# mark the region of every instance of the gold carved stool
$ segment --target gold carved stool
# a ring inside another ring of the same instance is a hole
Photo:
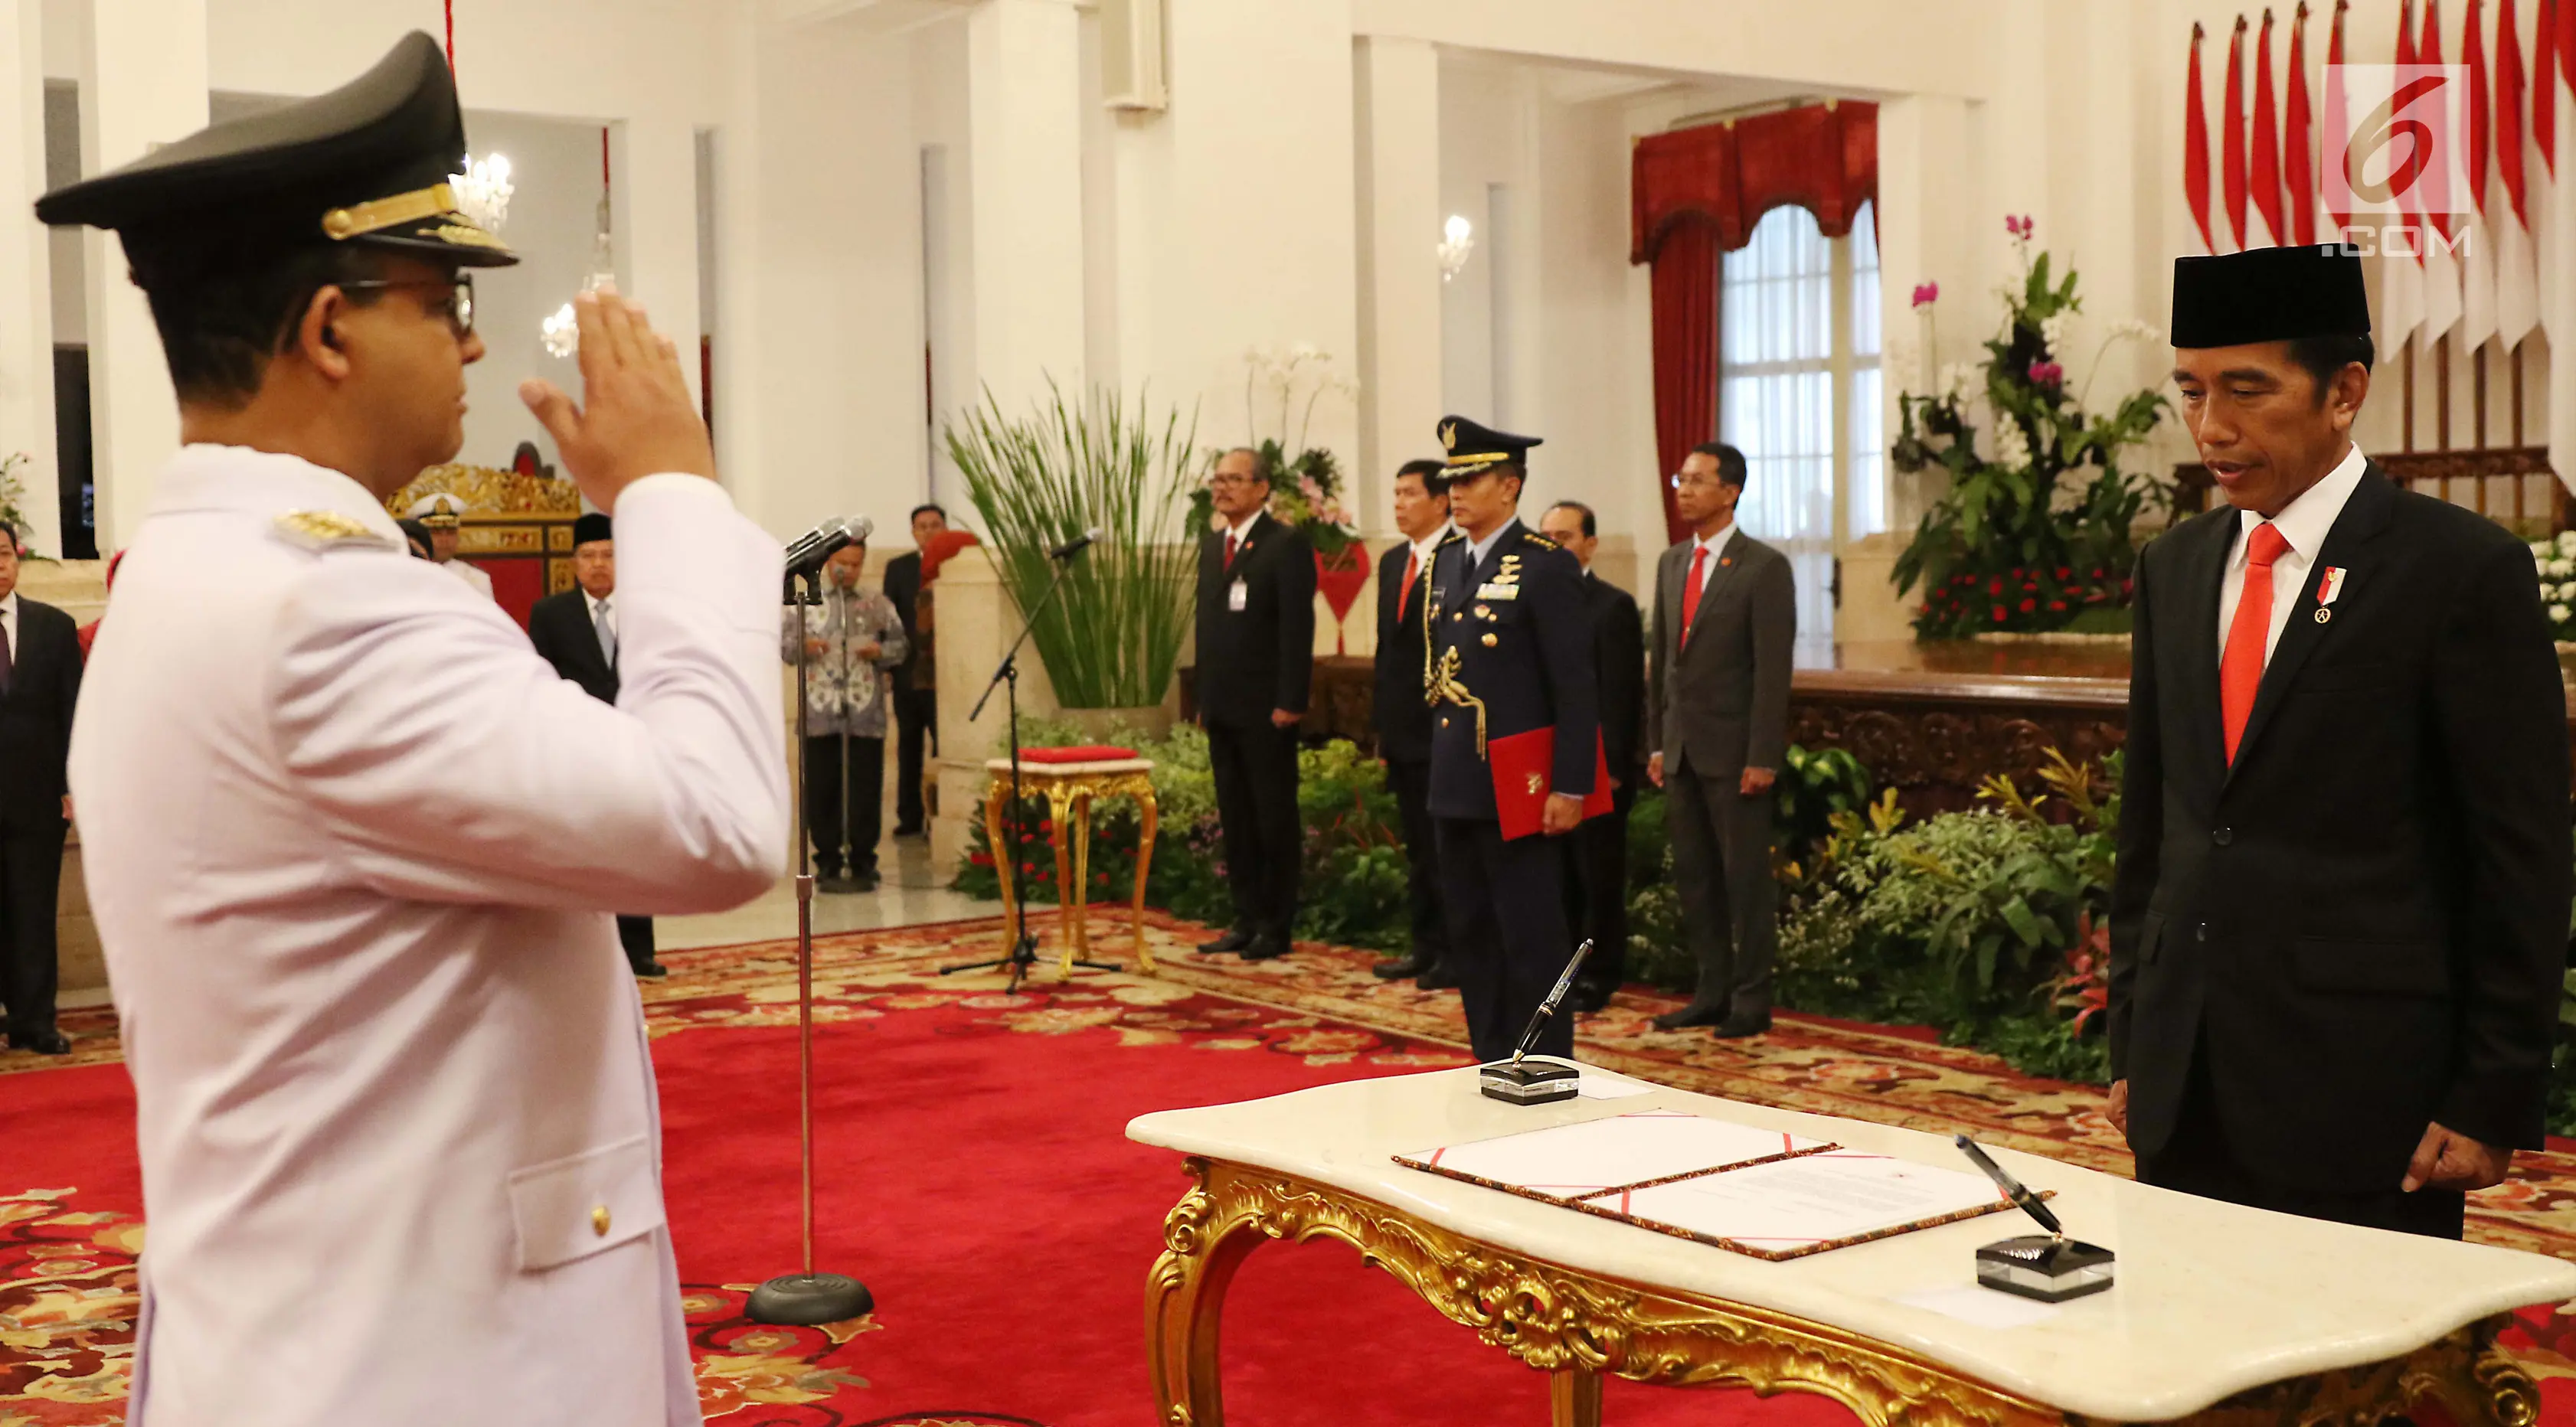
[[[1141,830],[1131,902],[1133,947],[1138,968],[1151,974],[1157,966],[1145,938],[1144,901],[1158,823],[1158,805],[1150,776],[1152,761],[1132,756],[1073,762],[1035,761],[1028,755],[1048,750],[1023,750],[1019,778],[1022,795],[1045,797],[1050,813],[1060,912],[1066,929],[1059,974],[1069,979],[1075,961],[1089,957],[1088,931],[1090,808],[1095,797],[1131,796],[1141,811]],[[1011,760],[1000,758],[987,760],[989,782],[985,813],[988,846],[998,858],[1017,854],[1006,840],[1004,812],[1011,793]],[[1007,956],[1010,947],[1012,914],[1017,910],[1010,867],[997,864],[1006,925],[1002,935]],[[1070,865],[1068,869],[1067,827],[1073,829]]]

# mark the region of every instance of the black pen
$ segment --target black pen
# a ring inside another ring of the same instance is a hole
[[[2042,1200],[2005,1170],[1964,1133],[1954,1135],[1955,1143],[1964,1154],[1997,1185],[2009,1200],[2028,1214],[2052,1235],[2062,1239],[2066,1235],[2063,1226]]]
[[[1535,1013],[1508,1064],[1517,1067],[1535,1042],[1544,1025],[1567,993],[1578,970],[1594,944],[1588,937],[1577,949],[1552,990]]]

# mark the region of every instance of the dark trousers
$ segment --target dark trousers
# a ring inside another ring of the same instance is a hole
[[[898,832],[914,832],[923,828],[925,821],[924,794],[924,757],[925,737],[932,755],[937,755],[936,689],[898,688],[892,692],[891,700],[897,725],[897,754],[896,825]]]
[[[818,876],[837,876],[843,871],[872,872],[876,869],[884,775],[883,737],[848,737],[850,767],[843,770],[839,735],[817,735],[806,738],[807,801],[806,820]],[[846,829],[848,853],[844,855],[843,807],[849,809]]]
[[[1616,988],[1624,983],[1628,934],[1627,853],[1628,822],[1635,795],[1635,777],[1632,773],[1615,788],[1611,812],[1588,819],[1564,839],[1567,868],[1565,882],[1566,921],[1578,940],[1589,937],[1594,946],[1581,975],[1584,981]]]
[[[1237,931],[1268,935],[1287,940],[1295,917],[1302,855],[1302,825],[1299,813],[1296,730],[1263,725],[1207,727],[1211,763]]]
[[[58,973],[56,931],[58,891],[68,825],[57,819],[35,819],[35,826],[0,822],[0,1004],[5,1004],[8,1033],[24,1040],[54,1030]]]
[[[1408,867],[1408,888],[1412,950],[1419,959],[1437,966],[1447,962],[1448,930],[1443,912],[1436,832],[1428,807],[1430,768],[1428,761],[1387,761],[1387,780],[1397,800]]]
[[[1777,938],[1777,888],[1770,871],[1772,796],[1745,797],[1739,790],[1740,770],[1710,775],[1682,761],[1668,768],[1665,784],[1675,883],[1681,900],[1685,937],[1700,970],[1693,1009],[1719,1008],[1731,1017],[1766,1017],[1772,1008],[1772,971]]]
[[[1436,825],[1449,929],[1450,967],[1459,980],[1471,1047],[1481,1062],[1510,1057],[1534,1012],[1545,1000],[1573,949],[1565,927],[1562,887],[1564,852],[1557,839],[1539,833],[1506,842],[1496,821],[1441,818]],[[1573,1016],[1561,1013],[1550,1018],[1533,1047],[1534,1054],[1572,1055]]]
[[[2250,1172],[2231,1151],[2217,1107],[2217,1096],[2204,1049],[2196,1051],[2174,1132],[2160,1151],[2137,1155],[2138,1179],[2151,1185],[2261,1209],[2405,1233],[2457,1240],[2464,1236],[2465,1194],[2426,1188],[2407,1194],[2393,1183],[2380,1190],[2332,1192],[2282,1184]]]
[[[655,939],[653,918],[645,916],[633,916],[620,914],[615,919],[620,942],[632,969],[640,972],[655,961]]]

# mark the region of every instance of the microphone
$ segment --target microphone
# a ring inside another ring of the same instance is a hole
[[[1099,527],[1093,527],[1078,537],[1054,548],[1047,552],[1050,559],[1059,561],[1068,560],[1093,544],[1105,538],[1105,531]]]
[[[786,573],[793,575],[809,574],[816,570],[836,552],[850,545],[864,543],[873,532],[873,520],[863,514],[828,519],[789,545],[784,555]]]

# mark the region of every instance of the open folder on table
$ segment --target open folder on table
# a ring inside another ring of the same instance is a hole
[[[1399,1164],[1766,1259],[1787,1259],[2012,1207],[1984,1176],[1849,1151],[1833,1143],[1679,1111],[1644,1111],[1394,1156]]]

